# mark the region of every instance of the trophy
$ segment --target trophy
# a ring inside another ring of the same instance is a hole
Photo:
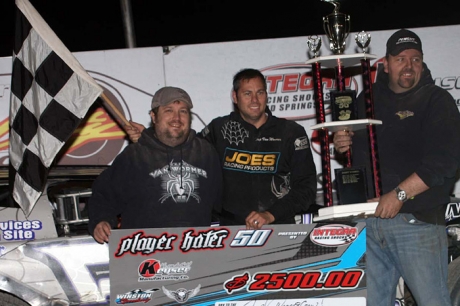
[[[357,119],[356,92],[352,90],[345,89],[344,80],[342,73],[342,68],[340,62],[336,67],[336,72],[337,90],[330,92],[332,119],[334,121],[340,121],[353,120]],[[328,0],[322,0],[334,5],[334,9],[332,13],[327,16],[323,17],[323,27],[329,39],[331,51],[335,54],[343,54],[346,44],[346,38],[348,37],[350,29],[350,16],[339,12],[340,5],[338,1]]]
[[[320,0],[330,3],[335,6],[333,12],[323,18],[323,28],[329,40],[329,47],[334,56],[317,57],[316,38],[312,37],[307,41],[308,47],[316,56],[307,61],[312,67],[317,124],[311,127],[319,133],[321,148],[324,206],[333,206],[332,199],[332,190],[329,142],[330,133],[341,131],[354,131],[360,129],[368,128],[371,143],[372,167],[376,197],[380,196],[378,163],[375,136],[375,124],[381,124],[381,121],[373,120],[373,105],[372,101],[369,59],[377,57],[367,53],[370,42],[370,34],[363,31],[354,36],[356,43],[362,50],[362,54],[345,55],[344,51],[346,47],[346,41],[350,31],[350,16],[339,12],[339,0]],[[335,185],[339,204],[355,204],[367,202],[367,183],[366,168],[352,166],[351,153],[349,149],[345,154],[345,164],[343,168],[335,170]],[[357,107],[356,91],[345,87],[345,65],[354,65],[360,63],[363,69],[363,78],[367,120],[358,118]],[[321,65],[331,68],[335,68],[335,90],[329,91],[330,107],[332,122],[326,122],[322,89]]]
[[[313,36],[309,36],[307,40],[307,45],[309,49],[313,54],[314,57],[318,57],[319,51],[321,47],[321,37],[314,35]]]
[[[368,131],[368,135],[370,144],[371,160],[372,173],[373,177],[374,197],[380,197],[382,190],[380,178],[380,172],[377,143],[376,127],[375,124],[381,124],[381,121],[374,120],[374,105],[372,93],[372,81],[369,56],[366,55],[367,49],[371,40],[371,35],[364,31],[362,31],[355,35],[355,40],[358,46],[362,49],[363,57],[360,61],[361,61],[362,72],[364,88],[364,97],[366,113],[366,117],[370,122],[366,127]]]
[[[346,42],[346,38],[348,37],[350,29],[350,16],[339,12],[340,5],[339,2],[331,0],[322,0],[328,2],[334,5],[334,9],[332,13],[327,16],[323,17],[323,26],[324,30],[328,37],[330,42],[330,47],[331,51],[335,54],[343,54],[345,48]]]
[[[362,49],[363,53],[366,53],[371,40],[371,35],[368,33],[364,31],[362,31],[355,35],[355,40],[358,46]]]
[[[339,201],[339,204],[365,203],[367,199],[366,169],[363,167],[351,167],[351,160],[349,159],[347,163],[347,166],[341,169],[335,169],[336,184]],[[357,120],[356,92],[352,90],[331,91],[331,98],[332,120],[336,121]],[[370,42],[370,34],[363,31],[355,35],[355,41],[365,54]]]

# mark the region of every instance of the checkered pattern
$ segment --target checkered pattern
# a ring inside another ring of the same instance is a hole
[[[347,235],[343,238],[343,242],[344,241],[348,243],[353,241],[356,237],[353,235]]]
[[[10,162],[10,179],[14,180],[13,197],[28,216],[36,202],[43,191],[50,166],[59,151],[75,130],[91,105],[102,92],[102,88],[91,78],[43,20],[27,0],[16,0],[17,9],[16,22],[16,33],[13,54],[12,77],[11,82],[9,154]]]

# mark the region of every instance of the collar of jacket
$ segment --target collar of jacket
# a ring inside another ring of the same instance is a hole
[[[149,127],[149,128],[144,129],[139,139],[139,143],[142,145],[164,150],[178,150],[187,146],[191,144],[193,140],[196,136],[196,131],[192,129],[191,129],[186,141],[179,145],[175,147],[172,147],[165,144],[160,141],[157,137],[155,133],[155,131],[153,127]]]
[[[422,87],[428,84],[434,84],[434,81],[432,77],[431,72],[427,66],[426,63],[423,63],[423,70],[421,78],[419,82],[415,87],[408,91],[398,94],[394,93],[388,86],[389,78],[388,73],[384,72],[384,69],[383,65],[380,66],[377,73],[377,78],[375,84],[376,86],[380,87],[384,90],[390,91],[392,94],[404,96],[406,95],[410,95],[421,88]]]
[[[234,121],[240,122],[244,127],[252,129],[256,129],[257,128],[253,125],[244,120],[241,116],[238,110],[234,110],[230,115],[230,119]],[[258,129],[271,125],[273,122],[272,118],[275,118],[267,105],[264,112],[267,114],[267,121]]]

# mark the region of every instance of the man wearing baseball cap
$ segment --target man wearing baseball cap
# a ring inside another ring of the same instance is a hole
[[[429,69],[423,60],[422,42],[418,35],[407,29],[398,30],[388,39],[382,69],[378,71],[377,79],[373,86],[373,91],[375,119],[382,120],[382,125],[377,127],[377,140],[382,188],[381,196],[370,200],[378,203],[374,216],[366,219],[367,244],[366,259],[367,285],[367,306],[395,305],[396,289],[401,276],[418,305],[450,306],[451,302],[447,285],[448,248],[445,227],[445,210],[455,183],[460,163],[460,113],[450,93],[435,85]],[[338,132],[334,135],[334,146],[338,152],[343,153],[352,148],[353,163],[370,168],[369,145],[365,130],[352,133]],[[360,118],[365,118],[365,110],[361,109]],[[359,106],[366,104],[361,100]]]
[[[211,226],[213,210],[220,211],[222,186],[222,173],[216,150],[209,142],[196,136],[196,132],[191,127],[191,110],[193,103],[187,92],[178,87],[163,87],[156,92],[152,100],[150,113],[152,126],[144,130],[138,142],[129,145],[116,158],[110,167],[103,172],[93,184],[91,197],[89,203],[89,231],[96,241],[100,243],[107,242],[112,229],[119,226],[124,229],[137,228],[185,227]]]
[[[294,121],[274,116],[267,106],[268,101],[267,84],[264,76],[258,69],[245,68],[238,71],[233,77],[232,99],[236,109],[228,115],[214,118],[199,134],[215,147],[220,157],[224,183],[221,213],[217,216],[220,226],[245,225],[247,229],[259,229],[269,224],[295,224],[295,215],[308,210],[311,205],[315,203],[317,187],[316,172],[309,139],[304,128]],[[127,131],[132,142],[142,139],[140,132],[144,127],[137,123],[132,122],[133,127]]]

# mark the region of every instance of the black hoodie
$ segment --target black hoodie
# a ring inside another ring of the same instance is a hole
[[[216,147],[222,164],[224,181],[223,198],[223,207],[224,213],[229,212],[224,218],[232,221],[228,224],[245,224],[245,219],[251,211],[268,211],[276,218],[274,223],[283,224],[295,223],[295,215],[308,210],[311,204],[315,204],[316,194],[316,168],[314,163],[309,140],[304,128],[296,122],[273,116],[267,107],[267,120],[259,129],[243,120],[238,111],[226,116],[216,118],[200,133]]]
[[[156,138],[153,128],[149,128],[144,130],[138,143],[129,144],[116,158],[110,167],[103,172],[93,184],[92,195],[89,202],[89,230],[92,235],[96,225],[101,221],[108,221],[113,228],[117,226],[119,214],[121,218],[121,229],[133,228],[189,227],[210,226],[213,208],[219,212],[221,204],[222,174],[216,151],[206,140],[197,137],[193,129],[184,144],[174,147],[170,147],[162,143]]]
[[[402,207],[400,213],[412,213],[420,220],[435,224],[444,223],[444,215],[445,205],[449,202],[455,181],[460,162],[460,114],[453,98],[447,91],[435,85],[428,67],[424,64],[424,68],[421,78],[416,87],[406,92],[397,94],[390,90],[388,86],[389,75],[381,69],[377,76],[377,81],[373,85],[373,91],[375,119],[382,120],[382,125],[377,126],[377,135],[378,153],[383,194],[388,193],[413,173],[417,174],[430,189],[405,202]],[[367,164],[368,182],[371,182],[371,174],[368,137],[366,130],[356,132],[353,138],[353,166]],[[364,107],[361,107],[359,118],[365,118]],[[360,106],[364,106],[361,93],[358,102]],[[373,198],[374,191],[368,195]]]

